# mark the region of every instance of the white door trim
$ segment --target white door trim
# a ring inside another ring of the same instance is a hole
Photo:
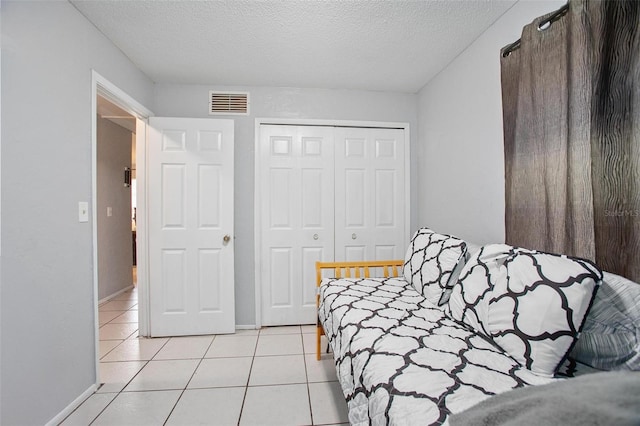
[[[262,326],[261,293],[262,280],[260,276],[261,269],[261,249],[262,243],[261,236],[262,212],[257,206],[261,206],[260,179],[261,162],[259,146],[260,142],[260,126],[270,124],[304,126],[355,127],[368,128],[392,128],[404,130],[405,155],[405,199],[409,205],[405,212],[404,247],[408,246],[410,235],[411,195],[410,164],[410,126],[408,122],[388,122],[341,120],[313,119],[269,118],[255,118],[254,143],[254,244],[255,308],[255,325],[257,329]]]
[[[138,271],[139,307],[139,331],[141,335],[147,335],[149,326],[148,319],[148,296],[147,267],[148,263],[147,252],[147,226],[146,203],[147,198],[146,183],[146,149],[147,143],[146,136],[147,120],[154,114],[128,94],[94,70],[92,70],[91,95],[91,115],[92,131],[91,135],[92,169],[92,191],[91,198],[92,222],[93,278],[95,342],[95,359],[96,385],[100,385],[99,366],[99,327],[98,294],[97,196],[97,95],[101,96],[138,118],[137,123],[136,143],[137,191],[137,242],[138,252],[137,257]]]

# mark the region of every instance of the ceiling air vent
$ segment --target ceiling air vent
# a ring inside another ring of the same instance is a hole
[[[209,115],[224,114],[249,115],[249,92],[229,92],[209,91]]]

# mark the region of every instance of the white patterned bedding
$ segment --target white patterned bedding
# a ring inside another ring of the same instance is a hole
[[[430,303],[402,278],[372,278],[368,279],[324,279],[320,289],[319,317],[333,350],[339,378],[349,409],[349,421],[354,425],[374,424],[379,425],[442,424],[450,414],[459,412],[493,395],[530,384],[542,384],[556,380],[535,376],[491,343],[464,326],[446,317],[443,311]]]

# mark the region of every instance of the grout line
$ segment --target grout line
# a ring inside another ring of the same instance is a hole
[[[116,395],[98,414],[89,424],[89,426],[95,422],[104,412],[124,391],[124,390],[139,373],[148,365],[149,361],[144,361],[145,363],[144,364],[138,371],[117,393],[113,392],[114,393],[116,393]],[[94,395],[96,394],[94,391]]]
[[[313,417],[314,415],[312,407],[310,392],[309,382],[309,378],[307,364],[307,358],[305,353],[304,352],[304,337],[302,333],[301,333],[300,337],[302,341],[303,351],[303,356],[302,354],[305,371],[306,385],[307,393],[309,410],[311,423],[313,426],[314,422],[314,418]]]
[[[116,393],[115,397],[99,412],[89,424],[90,425],[94,423],[102,414],[124,390],[133,379],[149,364],[150,360],[136,360],[134,361],[114,361],[117,362],[144,362],[144,364],[132,378],[117,392],[112,393]],[[151,359],[167,344],[170,339],[169,338],[158,350],[151,358]],[[110,351],[102,357],[100,357],[99,354],[95,354],[98,358],[98,362],[100,365],[102,358],[112,352]],[[91,395],[96,395],[98,390],[105,384],[101,383],[96,391]],[[121,343],[112,349],[112,351],[125,341],[126,339],[121,341]],[[105,323],[105,325],[111,322],[112,320]],[[135,332],[139,331],[138,327]],[[136,320],[136,325],[139,325]]]
[[[106,410],[117,397],[119,394],[120,393],[116,394],[102,410],[89,422],[89,426],[95,422],[102,413]],[[96,395],[95,391],[93,395]]]
[[[101,340],[99,337],[99,342],[106,341],[111,341],[120,340],[120,343],[119,343],[103,355],[101,357],[100,354],[96,354],[99,362],[110,353],[118,347],[125,341],[129,339],[132,335],[139,331],[138,326],[135,331],[127,337],[123,339],[109,339]],[[99,329],[107,325],[108,324],[112,324],[112,322],[127,311],[107,311],[110,312],[121,312],[120,314],[112,319],[101,325],[99,325]],[[113,325],[120,324],[134,324],[138,325],[138,321],[128,323],[113,323]]]
[[[169,337],[151,357],[149,361],[154,360],[154,359],[163,348],[168,344],[171,339],[171,337]]]
[[[245,405],[246,399],[247,394],[252,373],[254,362],[256,357],[257,349],[258,344],[260,336],[260,329],[259,331],[256,340],[253,354],[249,371],[249,375],[248,375],[242,402],[240,411],[237,424],[238,426],[240,425],[240,421],[242,417]]]
[[[307,391],[307,399],[311,423],[313,425],[313,413],[311,402],[309,375],[309,366],[307,358],[307,354],[304,350],[304,334],[312,334],[303,332],[302,326],[295,333],[277,334],[263,334],[259,331],[255,341],[252,355],[244,356],[236,356],[216,357],[219,358],[244,358],[251,357],[251,362],[248,375],[244,386],[229,386],[213,387],[214,388],[234,388],[245,387],[237,423],[239,425],[245,410],[246,406],[248,391],[249,387],[260,387],[294,385],[306,385]],[[305,370],[305,377],[303,382],[296,383],[276,384],[250,386],[250,382],[257,357],[257,351],[261,336],[296,335],[298,335],[303,348],[302,353],[292,354],[264,355],[271,357],[298,356],[302,356]],[[109,363],[139,362],[143,364],[141,367],[122,387],[119,391],[110,393],[115,395],[105,407],[95,416],[91,422],[92,425],[104,412],[125,390],[130,383],[148,366],[151,361],[156,360],[155,358],[169,342],[172,338],[168,338],[151,357],[149,360],[131,360],[113,361]],[[194,360],[199,359],[196,366],[186,384],[183,388],[171,389],[181,391],[180,394],[169,413],[163,424],[166,424],[192,381],[198,369],[206,358],[206,354],[210,351],[213,344],[218,336],[214,335],[212,339],[202,355],[198,358],[176,358],[176,360]],[[165,391],[170,389],[155,389],[153,390],[145,390],[125,391],[128,392],[142,392]],[[118,339],[121,342],[102,357],[107,355],[121,345],[124,340]],[[205,387],[201,389],[207,389],[212,387]]]
[[[215,334],[211,341],[203,353],[203,354],[191,375],[191,376],[185,385],[176,401],[170,411],[167,417],[163,423],[163,426],[166,424],[171,416],[188,387],[200,366],[205,358],[206,354],[215,340]],[[193,357],[189,359],[194,359]]]

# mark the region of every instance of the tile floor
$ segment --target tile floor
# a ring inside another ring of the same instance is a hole
[[[315,326],[270,327],[259,330],[239,330],[233,335],[157,338],[150,339],[137,337],[137,294],[135,288],[99,306],[100,336],[100,373],[102,386],[60,424],[67,426],[72,425],[297,425],[348,424],[347,409],[337,378],[331,355],[325,354],[320,362],[315,359]]]

